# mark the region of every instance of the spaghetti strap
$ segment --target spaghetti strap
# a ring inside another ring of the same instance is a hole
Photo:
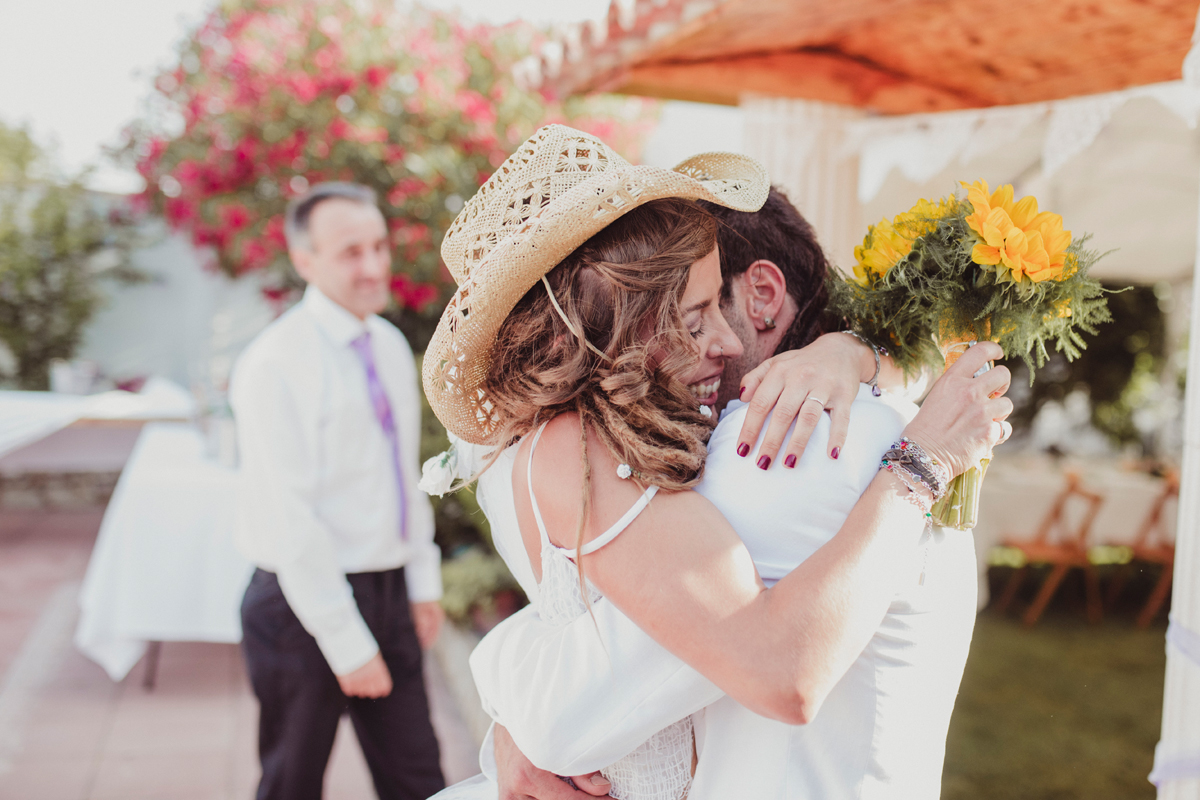
[[[594,552],[609,543],[633,522],[636,517],[643,511],[657,492],[659,487],[650,485],[642,494],[630,509],[615,523],[601,535],[579,548],[580,555],[586,555]],[[532,479],[532,463],[533,455],[541,435],[548,422],[539,427],[531,444],[527,465],[527,484],[532,508],[543,546],[549,545],[565,552],[573,552],[573,549],[561,548],[551,542],[533,490]]]
[[[609,543],[628,527],[647,505],[658,491],[659,486],[650,486],[642,494],[631,508],[612,526],[605,532],[582,547],[579,552],[583,555],[592,553]]]
[[[527,462],[527,485],[532,509],[539,532],[543,547],[553,544],[550,539],[533,490],[532,479],[532,463],[534,452],[541,435],[549,421],[546,421],[539,427],[532,441]]]

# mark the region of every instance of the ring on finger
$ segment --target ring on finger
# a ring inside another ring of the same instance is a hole
[[[810,401],[815,400],[821,403],[823,409],[825,405],[825,401],[821,400],[813,395],[808,395],[802,403],[802,405]]]

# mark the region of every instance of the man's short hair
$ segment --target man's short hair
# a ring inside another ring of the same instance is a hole
[[[289,247],[301,247],[311,250],[311,242],[309,238],[309,223],[314,209],[323,202],[334,199],[342,199],[377,207],[377,196],[374,190],[365,185],[348,182],[323,182],[314,185],[306,192],[290,201],[286,210],[284,232]]]
[[[718,220],[718,240],[723,283],[722,302],[729,301],[732,279],[747,271],[754,262],[761,259],[773,262],[779,267],[787,282],[787,291],[795,301],[798,311],[794,322],[784,334],[775,353],[805,346],[827,331],[837,328],[825,313],[828,297],[825,281],[829,270],[829,264],[812,227],[792,204],[782,190],[773,186],[763,207],[758,212],[740,212],[710,203],[703,204]]]

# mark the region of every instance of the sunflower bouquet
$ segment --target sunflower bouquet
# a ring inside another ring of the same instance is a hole
[[[1008,356],[1020,356],[1029,367],[1031,379],[1048,357],[1048,343],[1072,361],[1086,346],[1081,333],[1096,333],[1096,325],[1111,319],[1101,285],[1087,274],[1100,255],[1083,247],[1088,237],[1072,238],[1060,215],[1040,210],[1033,196],[1014,201],[1013,187],[1005,184],[993,193],[985,180],[963,185],[967,199],[953,195],[936,201],[922,200],[907,212],[869,227],[862,246],[856,248],[853,277],[831,277],[831,310],[848,319],[855,332],[887,349],[906,374],[918,373],[923,366],[949,367],[971,342],[986,340],[998,342]],[[982,478],[990,458],[955,479],[946,495],[933,508],[934,519],[943,526],[965,529],[975,526]]]

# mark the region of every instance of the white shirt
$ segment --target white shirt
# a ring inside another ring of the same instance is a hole
[[[413,354],[405,338],[394,326],[376,315],[362,321],[310,285],[301,301],[260,333],[239,358],[231,377],[230,398],[237,425],[240,461],[235,540],[240,551],[261,568],[276,573],[286,599],[337,675],[362,667],[379,650],[358,609],[345,574],[390,570],[404,565],[409,599],[414,602],[439,600],[441,594],[440,553],[433,541],[433,513],[427,496],[417,489],[421,406]],[[349,343],[369,330],[377,372],[391,405],[397,429],[407,502],[406,515],[407,541],[402,539],[398,489],[388,441],[369,399],[365,366]]]
[[[896,596],[870,643],[829,695],[815,719],[806,726],[791,726],[756,715],[722,694],[709,681],[652,641],[609,602],[594,603],[594,615],[554,629],[526,610],[504,622],[483,640],[470,660],[486,708],[537,766],[561,774],[584,774],[612,763],[661,727],[707,706],[697,717],[698,766],[690,800],[733,798],[938,798],[945,739],[974,624],[976,583],[973,541],[969,533],[937,529],[924,538],[908,563],[896,565]],[[800,563],[835,534],[877,470],[881,454],[898,436],[916,407],[888,397],[874,399],[864,387],[853,407],[848,439],[837,462],[826,458],[829,420],[823,417],[796,469],[757,470],[754,454],[740,459],[734,451],[745,408],[727,411],[711,440],[705,477],[699,488],[739,531],[768,586]],[[510,542],[509,525],[493,523],[493,535],[502,555],[514,562],[526,561],[519,539]],[[490,515],[509,504],[499,475],[480,487]],[[486,773],[494,774],[490,751],[480,755]]]

